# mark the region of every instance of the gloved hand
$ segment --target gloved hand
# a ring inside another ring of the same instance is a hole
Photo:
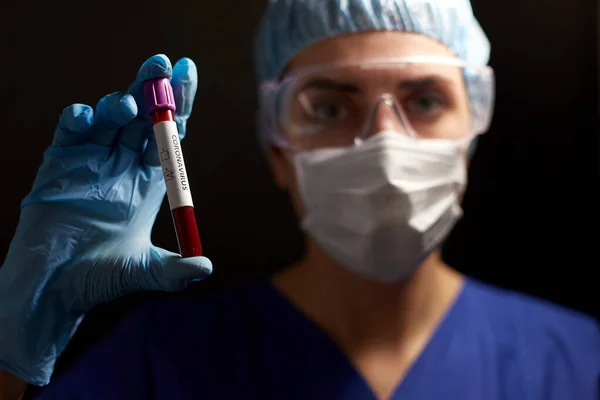
[[[197,86],[197,69],[190,59],[182,59],[172,68],[169,59],[162,54],[147,59],[140,69],[136,80],[126,93],[113,93],[99,100],[95,112],[87,105],[75,104],[65,109],[60,119],[52,144],[47,150],[31,191],[22,202],[20,221],[0,273],[0,368],[32,384],[43,385],[48,383],[56,360],[76,330],[85,312],[97,305],[135,291],[154,290],[177,291],[192,281],[202,279],[212,272],[211,262],[205,257],[183,258],[176,254],[154,246],[151,242],[151,230],[166,192],[151,124],[144,107],[142,81],[159,77],[172,77],[177,109],[175,118],[181,137],[185,135],[186,121],[190,115]]]

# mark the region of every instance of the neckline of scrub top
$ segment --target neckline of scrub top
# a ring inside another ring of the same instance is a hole
[[[444,352],[447,341],[440,338],[452,333],[461,322],[460,317],[464,314],[457,311],[465,301],[471,282],[467,277],[463,277],[463,283],[454,299],[449,305],[446,313],[442,316],[424,348],[396,385],[389,400],[401,400],[409,392],[413,392],[413,387],[419,384],[415,379],[422,375],[419,371],[429,369],[430,359],[435,362],[440,353]],[[307,328],[304,334],[309,333],[312,338],[319,341],[323,350],[333,354],[342,361],[339,365],[350,370],[351,374],[355,376],[357,382],[360,382],[360,388],[356,387],[351,388],[355,397],[365,399],[365,397],[356,396],[356,390],[367,393],[374,400],[376,397],[371,387],[334,340],[329,336],[325,330],[314,322],[305,314],[283,293],[271,283],[269,283],[275,302],[269,302],[269,307],[279,306],[284,308],[283,312],[279,312],[274,315],[286,315],[290,318],[294,318],[296,323]]]

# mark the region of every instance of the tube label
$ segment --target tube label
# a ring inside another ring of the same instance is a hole
[[[155,136],[168,196],[169,205],[171,210],[184,206],[193,206],[192,198],[188,179],[176,124],[174,121],[164,121],[153,125],[153,128]]]

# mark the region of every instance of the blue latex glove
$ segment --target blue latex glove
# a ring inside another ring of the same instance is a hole
[[[22,202],[20,221],[0,273],[0,368],[32,384],[43,385],[48,383],[56,360],[76,330],[85,312],[95,306],[131,292],[159,290],[174,291],[182,289],[191,281],[203,279],[212,272],[211,262],[205,257],[183,258],[176,254],[154,246],[151,242],[151,230],[166,192],[151,124],[144,107],[142,82],[150,78],[171,77],[177,105],[176,120],[181,137],[185,134],[186,121],[190,115],[197,86],[197,69],[190,59],[182,59],[173,68],[167,56],[157,55],[147,60],[139,70],[137,79],[126,93],[113,93],[99,100],[95,112],[87,105],[75,104],[65,109],[61,117],[51,146],[47,150],[31,191]]]

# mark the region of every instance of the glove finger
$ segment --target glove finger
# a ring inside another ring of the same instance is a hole
[[[202,280],[209,276],[212,272],[213,268],[212,263],[208,258],[200,256],[196,257],[183,258],[178,254],[159,248],[155,248],[156,257],[147,271],[148,275],[142,282],[141,290],[152,290],[177,291],[185,289],[190,283]]]
[[[173,89],[176,106],[175,119],[178,125],[180,140],[184,138],[186,133],[185,126],[191,114],[198,85],[198,74],[196,64],[189,58],[182,58],[177,62],[173,68],[173,74],[171,82]]]
[[[138,117],[150,119],[147,115],[147,111],[144,100],[143,82],[150,79],[159,78],[171,78],[173,71],[171,63],[168,57],[162,53],[149,58],[143,63],[138,72],[136,80],[129,88],[127,92],[133,96],[138,106]]]
[[[182,258],[178,256],[180,258],[174,258],[168,261],[165,267],[165,273],[162,280],[158,281],[164,289],[168,291],[177,291],[185,289],[191,283],[203,280],[211,274],[213,269],[212,263],[208,258],[200,256],[198,257],[194,257]]]
[[[154,135],[149,135],[147,145],[142,156],[142,164],[152,167],[161,166],[159,151],[158,153],[157,143]]]
[[[75,293],[69,292],[69,297],[63,301],[69,304],[69,308],[81,312],[86,312],[93,306],[108,302],[128,294],[146,291],[177,291],[185,289],[190,283],[202,280],[212,273],[212,263],[207,257],[197,257],[183,258],[179,255],[157,247],[153,247],[150,254],[141,255],[137,260],[132,259],[131,255],[96,257],[88,262],[80,262],[70,278],[74,288],[78,288]]]
[[[121,129],[119,132],[117,142],[137,152],[141,152],[145,149],[147,140],[153,135],[152,123],[146,119],[142,118],[137,118],[129,124]]]
[[[53,140],[52,145],[60,147],[79,145],[84,144],[87,138],[87,133],[93,125],[94,112],[91,107],[83,104],[73,104],[63,110],[57,128],[56,128]]]
[[[133,97],[129,94],[121,92],[116,92],[103,97],[96,106],[96,111],[94,121],[94,125],[88,140],[92,143],[104,146],[113,146],[115,143],[115,139],[120,129],[132,121],[136,116],[138,112],[138,107]]]

